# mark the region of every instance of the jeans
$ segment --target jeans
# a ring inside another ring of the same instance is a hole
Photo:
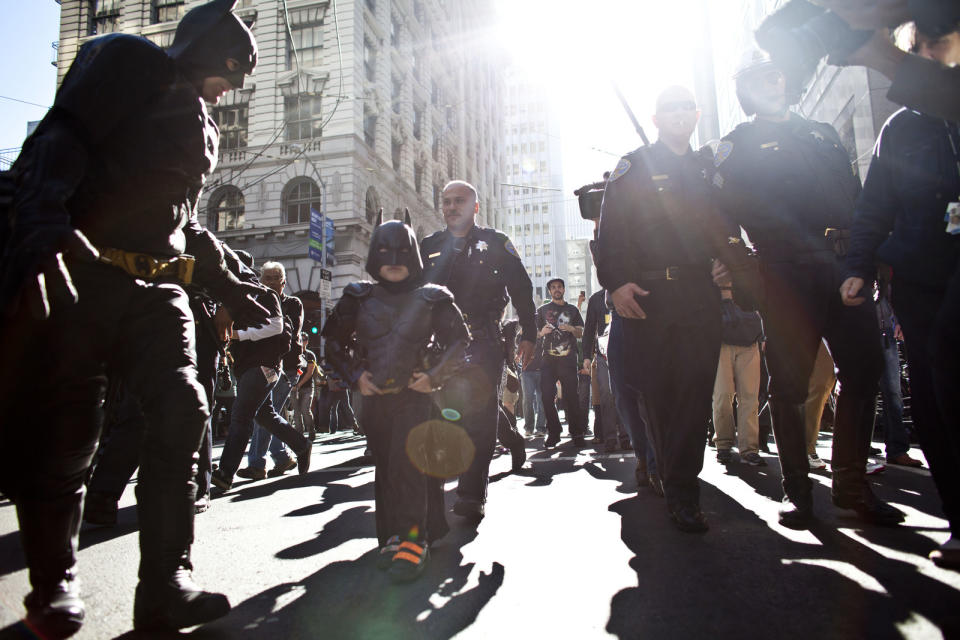
[[[258,469],[265,469],[267,452],[269,452],[275,464],[282,464],[290,458],[289,453],[280,439],[270,434],[267,430],[255,425],[247,456],[249,468]],[[286,373],[281,373],[279,378],[271,393],[272,406],[279,412],[285,404],[291,388],[290,375]]]
[[[254,366],[243,372],[238,379],[237,397],[233,409],[231,424],[221,457],[219,470],[221,475],[231,481],[239,466],[244,450],[252,435],[255,420],[269,433],[277,436],[299,455],[306,451],[311,445],[310,441],[294,430],[292,426],[277,413],[272,402],[271,391],[278,381],[269,382],[261,367]]]
[[[545,417],[540,389],[540,370],[522,371],[520,377],[523,394],[523,403],[522,408],[524,423],[524,429],[529,433],[534,431],[543,433],[545,426]]]
[[[909,437],[903,422],[903,414],[904,408],[900,385],[900,366],[898,345],[897,341],[890,336],[883,336],[884,346],[884,372],[880,379],[880,390],[883,401],[883,411],[886,457],[890,459],[906,453],[910,447]]]

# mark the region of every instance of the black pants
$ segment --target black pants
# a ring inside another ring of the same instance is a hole
[[[127,392],[122,384],[117,399],[116,420],[109,430],[109,434],[101,441],[98,459],[88,483],[88,491],[107,495],[117,501],[139,465],[141,442],[146,429],[146,419],[138,399],[134,394]],[[216,373],[219,356],[219,347],[211,334],[204,328],[196,333],[196,344],[198,379],[202,385],[209,405],[215,383]],[[198,451],[197,498],[209,493],[212,468],[212,417],[207,419],[203,439]],[[196,307],[191,303],[191,307],[196,314]]]
[[[463,427],[475,446],[474,457],[466,471],[460,475],[457,491],[459,498],[485,503],[490,464],[495,448],[499,415],[499,387],[503,372],[504,362],[503,348],[498,340],[477,336],[468,348],[467,355],[468,362],[464,370],[447,382],[440,393],[434,395],[438,410],[444,418]]]
[[[555,357],[544,355],[541,361],[540,374],[540,387],[548,434],[553,437],[560,437],[561,425],[555,401],[557,393],[556,384],[560,382],[562,397],[570,437],[582,437],[585,432],[585,416],[581,411],[580,398],[578,392],[578,374],[576,360],[570,357]]]
[[[401,393],[364,398],[361,415],[375,463],[375,490],[377,535],[381,546],[394,534],[405,540],[431,542],[445,535],[449,529],[446,522],[441,480],[426,475],[413,464],[407,450],[411,430],[431,419],[432,401],[430,395],[404,389]]]
[[[875,411],[875,398],[883,365],[879,328],[873,303],[869,301],[859,306],[849,307],[842,304],[838,291],[843,278],[838,264],[762,263],[767,298],[762,313],[767,340],[766,363],[770,375],[769,394],[773,426],[782,469],[784,492],[793,500],[808,500],[811,488],[806,450],[803,406],[821,338],[825,338],[837,368],[841,389],[838,397],[833,441],[832,462],[834,490],[857,492],[864,481],[864,472]]]
[[[934,364],[937,341],[934,337],[934,327],[944,299],[945,290],[921,288],[909,283],[895,281],[893,287],[893,303],[904,334],[910,378],[911,410],[916,433],[942,500],[944,510],[954,536],[960,533],[960,487],[955,476],[960,466],[959,424],[941,410],[942,405],[950,411],[956,411],[958,378],[938,380],[948,390],[945,398],[943,389],[937,387]]]
[[[651,314],[648,320],[623,320],[627,383],[644,397],[655,452],[657,470],[662,481],[668,505],[699,502],[698,475],[702,469],[707,426],[712,410],[712,395],[721,343],[719,305],[717,301],[705,309],[700,318],[672,319]],[[692,295],[701,295],[698,287]]]
[[[0,489],[17,504],[25,555],[33,583],[54,579],[74,565],[85,479],[100,435],[108,363],[140,401],[147,424],[141,444],[141,465],[137,492],[141,550],[140,579],[155,585],[168,580],[183,563],[193,539],[196,461],[208,413],[205,394],[197,380],[194,323],[185,292],[177,285],[145,284],[110,266],[69,263],[80,300],[75,305],[55,306],[50,320],[36,323],[25,312],[5,325],[0,340],[0,381],[5,389],[0,405],[4,419],[0,439],[4,451],[31,451],[33,455],[12,459],[0,472]]]

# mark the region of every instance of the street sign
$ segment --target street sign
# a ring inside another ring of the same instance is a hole
[[[319,296],[324,300],[330,300],[332,296],[332,271],[325,269],[321,269],[320,275],[321,275],[318,292]]]
[[[325,218],[316,209],[310,208],[310,224],[308,254],[310,258],[318,262],[323,262],[323,246],[326,245],[326,263],[324,267],[336,264],[335,251],[335,227],[332,219]]]

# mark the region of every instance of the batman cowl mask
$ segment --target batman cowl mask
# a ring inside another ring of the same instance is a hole
[[[187,79],[198,86],[207,77],[225,77],[236,89],[243,86],[245,76],[252,73],[257,63],[257,46],[253,35],[246,25],[231,11],[237,0],[214,0],[188,11],[178,25],[173,43],[167,50]],[[232,58],[239,63],[239,69],[232,71],[226,66],[227,58]]]
[[[369,253],[365,269],[378,282],[385,285],[401,283],[391,283],[383,279],[380,275],[380,268],[385,265],[402,265],[407,267],[410,275],[404,282],[406,283],[419,281],[423,270],[419,249],[413,229],[398,220],[391,220],[376,227],[371,237]]]

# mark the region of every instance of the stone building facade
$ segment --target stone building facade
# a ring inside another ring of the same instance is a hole
[[[277,260],[287,268],[288,291],[302,296],[311,312],[317,313],[321,263],[307,257],[311,209],[334,221],[335,231],[332,297],[334,301],[348,282],[366,278],[363,267],[378,208],[390,219],[408,207],[420,238],[442,227],[438,194],[448,179],[466,179],[481,193],[479,223],[500,226],[500,175],[503,123],[503,60],[484,34],[493,18],[490,0],[238,0],[235,12],[251,24],[259,46],[259,66],[242,89],[231,92],[211,111],[221,128],[220,158],[200,205],[201,221],[234,248],[248,250],[258,261]],[[58,67],[61,80],[81,44],[93,36],[116,31],[142,35],[162,46],[169,46],[181,15],[204,0],[62,0]]]

